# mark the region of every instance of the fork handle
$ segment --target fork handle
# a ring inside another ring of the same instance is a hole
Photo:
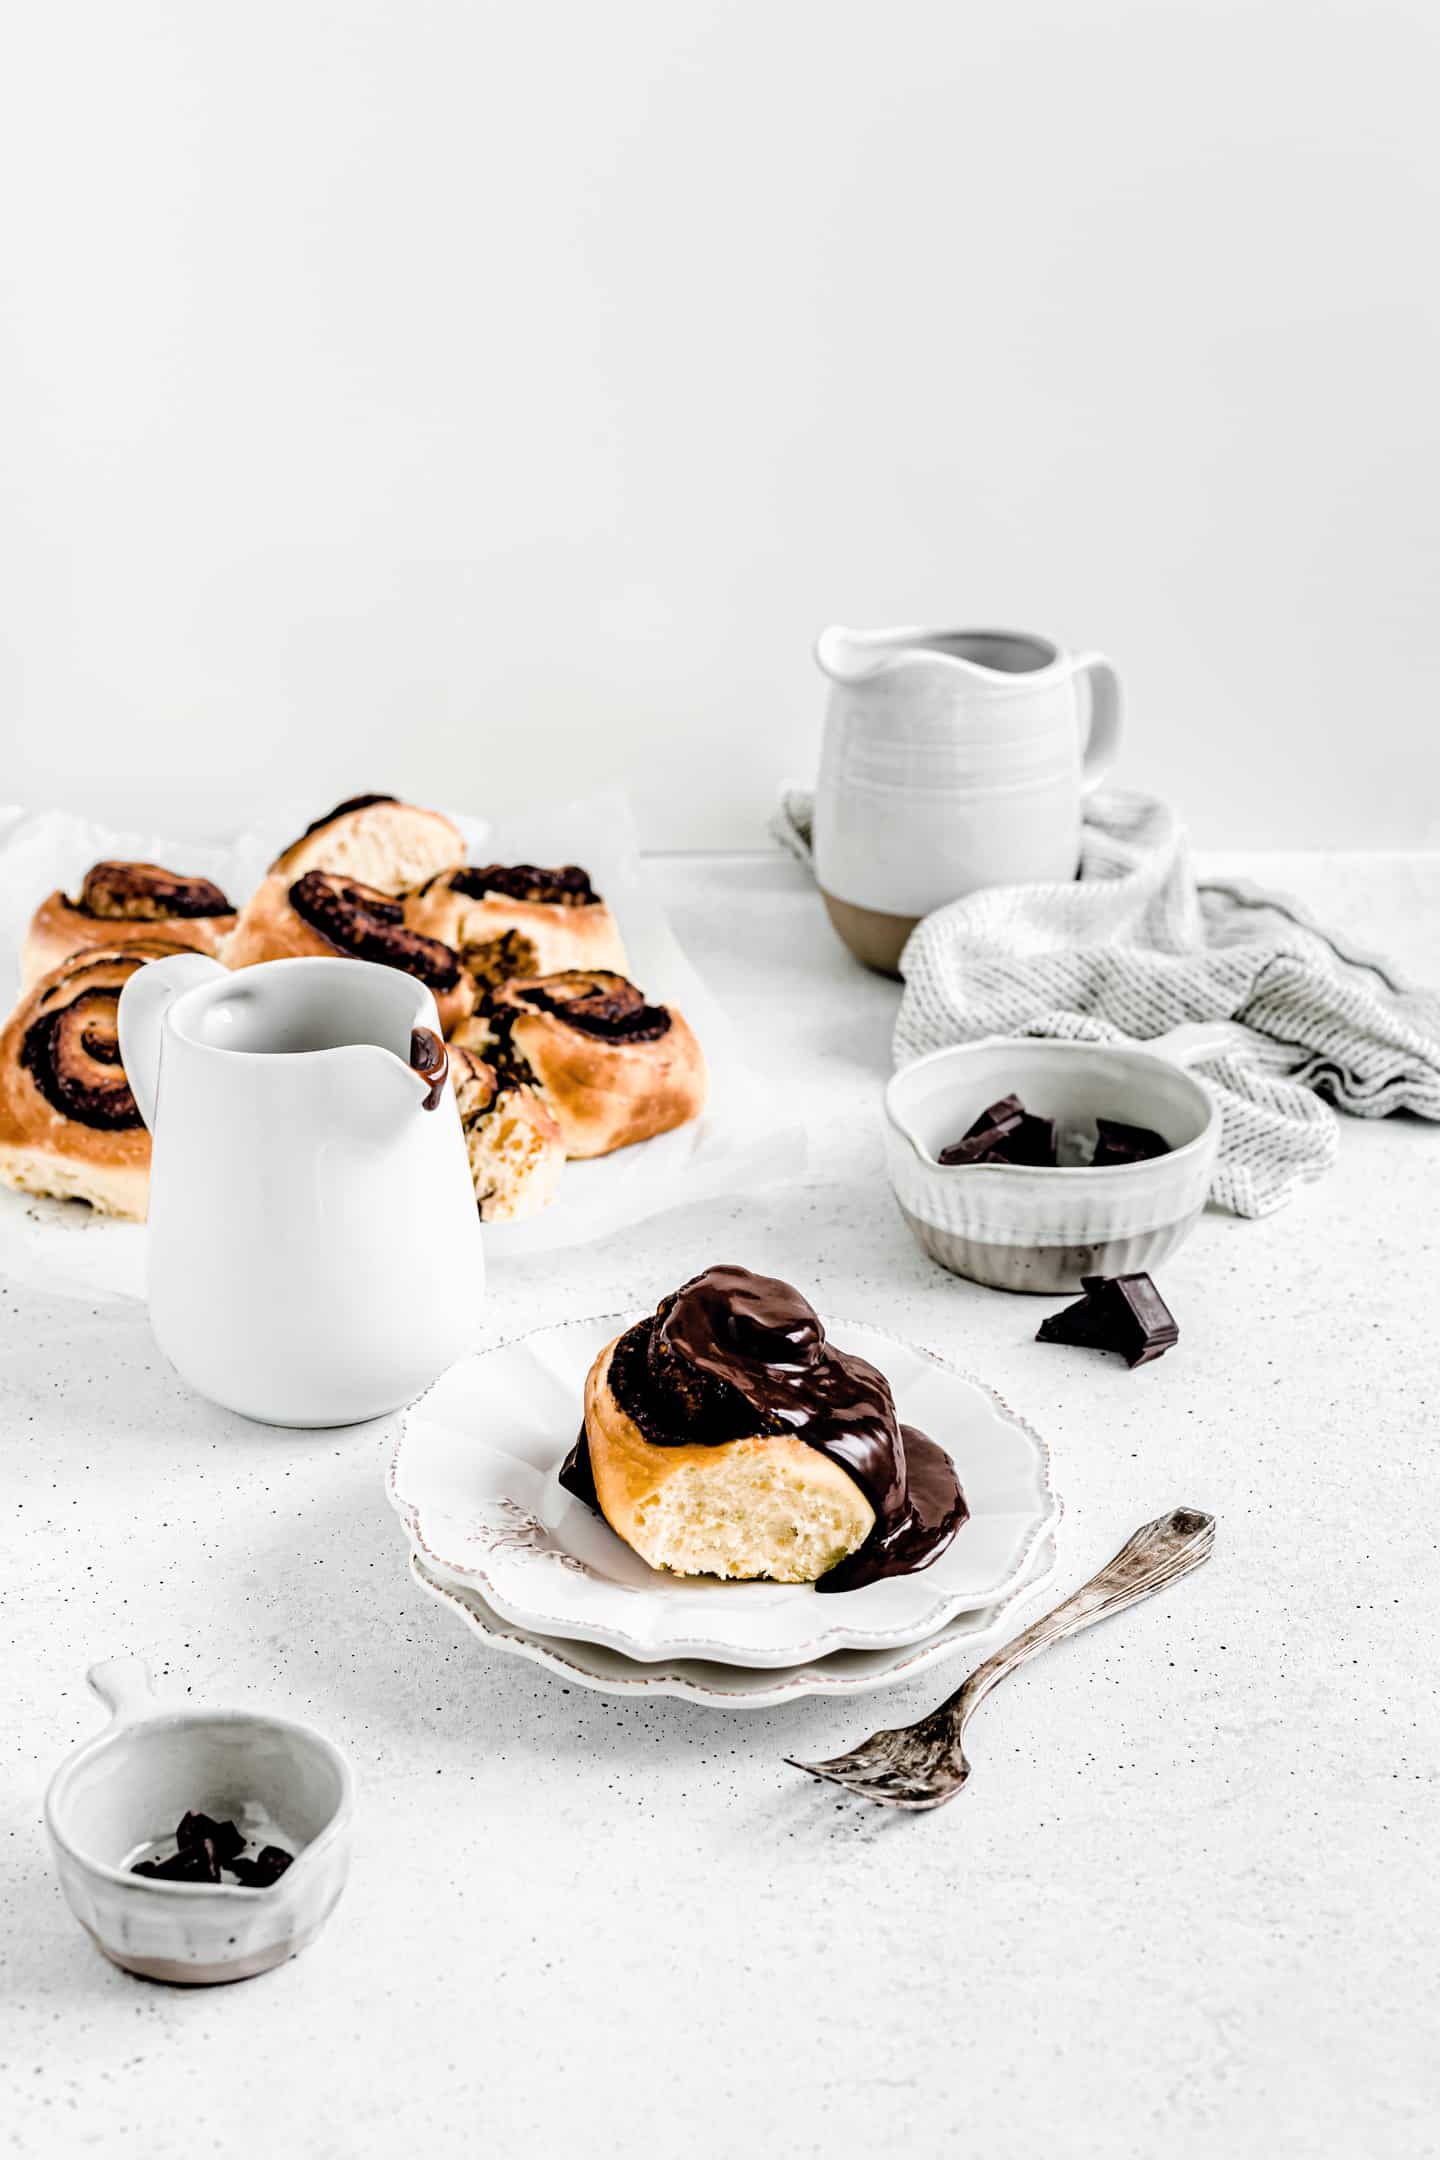
[[[972,1711],[1000,1680],[1050,1646],[1151,1595],[1203,1564],[1214,1547],[1215,1517],[1183,1506],[1136,1531],[1124,1546],[1092,1579],[983,1662],[931,1716],[951,1721],[957,1741]]]

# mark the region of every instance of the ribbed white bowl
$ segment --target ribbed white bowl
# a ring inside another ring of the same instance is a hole
[[[86,1678],[115,1714],[104,1732],[62,1762],[46,1793],[45,1823],[60,1884],[69,1908],[109,1959],[139,1976],[176,1984],[207,1985],[253,1977],[295,1955],[312,1940],[341,1894],[348,1865],[352,1791],[349,1767],[334,1745],[307,1725],[242,1711],[167,1708],[152,1694],[148,1671],[140,1658],[116,1658],[93,1668]],[[225,1820],[248,1806],[258,1807],[295,1858],[274,1884],[264,1888],[157,1881],[129,1873],[129,1859],[195,1808]]]
[[[1184,1066],[1233,1046],[1244,1031],[1225,1023],[1181,1028],[1145,1047],[997,1037],[935,1051],[894,1075],[884,1097],[886,1164],[901,1211],[923,1249],[949,1270],[997,1288],[1050,1294],[1079,1288],[1082,1277],[1148,1270],[1179,1246],[1206,1205],[1219,1140],[1221,1116],[1212,1095]],[[1032,1113],[1054,1118],[1063,1132],[1093,1140],[1099,1116],[1155,1130],[1170,1143],[1168,1154],[1142,1162],[1102,1168],[995,1165],[942,1166],[937,1158],[991,1103],[1013,1092]]]

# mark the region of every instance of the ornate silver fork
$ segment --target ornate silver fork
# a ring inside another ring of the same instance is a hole
[[[913,1812],[934,1809],[952,1799],[965,1784],[971,1770],[962,1748],[962,1735],[972,1712],[999,1681],[1046,1648],[1151,1595],[1201,1565],[1214,1549],[1215,1517],[1183,1506],[1138,1530],[1106,1566],[1067,1599],[985,1660],[939,1708],[909,1727],[879,1731],[856,1749],[823,1762],[808,1763],[786,1758],[796,1768],[836,1784],[862,1798]]]

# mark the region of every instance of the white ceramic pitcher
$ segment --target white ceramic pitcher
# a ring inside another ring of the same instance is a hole
[[[128,980],[119,1005],[120,1052],[133,1095],[153,1138],[147,1258],[150,1317],[161,1351],[200,1394],[256,1420],[316,1427],[372,1418],[414,1399],[477,1335],[484,1277],[479,1220],[452,1088],[431,1086],[411,1062],[413,1030],[439,1031],[432,994],[407,973],[350,958],[290,958],[231,973],[207,956],[181,955],[153,962]]]
[[[1109,767],[1118,745],[1121,714],[1120,682],[1111,663],[1098,653],[1066,654],[1048,640],[1026,633],[905,628],[861,633],[832,626],[816,641],[816,659],[831,683],[815,811],[814,843],[816,875],[836,930],[865,963],[892,973],[915,921],[942,904],[984,885],[1073,880],[1079,863],[1082,795]]]

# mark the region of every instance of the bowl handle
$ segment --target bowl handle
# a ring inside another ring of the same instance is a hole
[[[129,1723],[158,1714],[163,1706],[155,1695],[149,1669],[145,1660],[138,1656],[119,1656],[97,1663],[86,1672],[87,1684],[111,1713],[113,1722]]]
[[[1186,1022],[1141,1046],[1183,1068],[1227,1053],[1274,1048],[1273,1039],[1238,1022],[1225,1020]]]

